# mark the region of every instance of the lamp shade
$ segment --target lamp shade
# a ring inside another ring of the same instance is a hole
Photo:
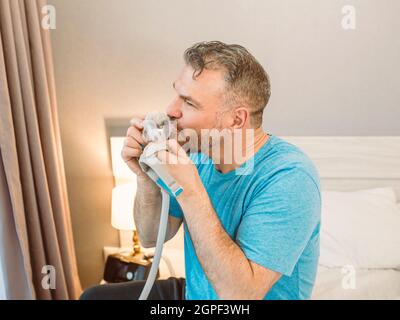
[[[135,230],[135,225],[133,215],[134,201],[137,187],[135,182],[131,182],[129,183],[121,184],[113,188],[112,193],[112,219],[111,223],[114,228],[121,230],[131,231]]]
[[[110,137],[111,156],[112,166],[113,175],[117,181],[122,180],[132,180],[136,178],[136,175],[131,171],[127,165],[123,160],[121,156],[121,151],[124,145],[124,141],[125,137]]]

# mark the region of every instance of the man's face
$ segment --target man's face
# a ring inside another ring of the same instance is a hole
[[[201,74],[193,79],[193,68],[189,66],[185,66],[177,79],[174,81],[173,86],[176,92],[176,96],[167,108],[166,112],[169,117],[176,119],[178,130],[187,129],[195,130],[199,138],[201,129],[211,129],[215,128],[220,129],[227,127],[226,119],[220,114],[225,101],[224,95],[225,91],[225,81],[223,77],[223,72],[219,70],[210,70],[204,69]]]

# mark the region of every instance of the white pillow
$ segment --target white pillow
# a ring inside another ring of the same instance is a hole
[[[320,265],[332,267],[351,265],[357,268],[400,268],[400,209],[396,201],[396,196],[394,190],[390,188],[380,188],[378,189],[363,190],[351,192],[322,191],[321,243]]]

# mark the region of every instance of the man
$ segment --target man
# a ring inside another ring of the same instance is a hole
[[[296,147],[273,135],[265,133],[261,127],[263,111],[270,97],[270,85],[268,76],[262,67],[244,47],[214,41],[195,44],[184,52],[185,66],[173,85],[177,95],[166,110],[168,116],[177,121],[179,130],[192,129],[200,138],[193,144],[200,148],[199,153],[187,154],[176,140],[168,140],[168,151],[159,152],[158,156],[164,163],[171,176],[182,186],[184,191],[175,199],[171,199],[167,239],[173,238],[183,221],[185,233],[185,261],[186,279],[157,280],[150,298],[181,299],[306,299],[310,298],[316,274],[319,251],[320,207],[320,192],[318,175],[310,160]],[[139,167],[138,161],[144,142],[141,136],[141,118],[135,118],[127,132],[122,157],[139,179],[135,202],[134,217],[143,247],[155,247],[161,203],[160,190]],[[223,145],[221,141],[203,144],[202,129],[214,129],[227,132],[252,132],[252,139],[240,139],[243,158],[231,157],[234,147]],[[110,298],[137,298],[143,286],[143,282],[114,285]],[[111,292],[101,288],[92,298],[102,298]],[[175,156],[178,160],[171,163],[171,156]],[[220,152],[214,152],[218,146]]]

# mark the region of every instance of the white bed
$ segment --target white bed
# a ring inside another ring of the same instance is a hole
[[[323,190],[348,191],[388,187],[393,188],[398,203],[400,199],[400,137],[287,137],[287,140],[302,148],[312,159],[317,167],[320,175]],[[320,265],[326,261],[326,246],[321,239],[321,258],[312,299],[400,299],[400,264],[390,264],[382,268],[372,268],[369,264],[366,268],[361,262],[359,266],[334,266]],[[394,236],[393,241],[385,253],[387,257],[400,256],[400,248],[398,237]],[[374,253],[373,246],[369,243],[359,249],[356,253],[372,260]],[[355,286],[350,286],[345,282],[349,272],[353,272],[355,276]],[[387,214],[386,209],[384,205],[378,215]],[[375,233],[370,236],[375,236],[380,242],[380,235]],[[400,223],[396,227],[400,235]],[[400,214],[400,203],[398,206],[398,214]],[[355,229],[355,235],[359,235],[356,231],[364,231]],[[332,223],[332,219],[327,221],[327,223]],[[364,224],[363,228],[370,226]]]
[[[312,295],[312,299],[317,299],[321,300],[330,299],[343,299],[347,300],[360,299],[381,299],[385,300],[400,299],[400,270],[388,269],[353,269],[356,275],[356,279],[354,288],[342,285],[344,274],[343,268],[330,268],[319,265],[317,277]]]

